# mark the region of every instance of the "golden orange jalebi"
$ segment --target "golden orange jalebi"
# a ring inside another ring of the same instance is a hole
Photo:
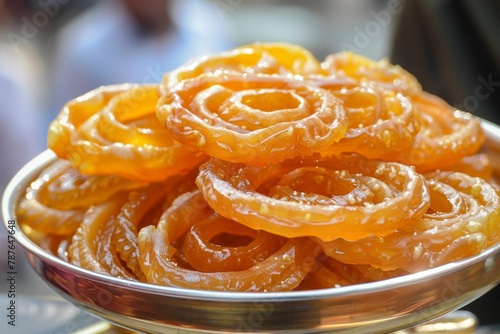
[[[66,105],[60,115],[52,124],[49,130],[49,147],[55,151],[59,157],[69,159],[83,174],[116,174],[142,182],[161,181],[171,176],[189,171],[206,158],[201,155],[195,155],[181,145],[173,141],[164,127],[160,124],[155,115],[159,94],[157,85],[118,86],[104,87],[87,96],[72,101]],[[84,109],[86,118],[77,115]],[[66,143],[61,148],[60,142]]]
[[[348,51],[332,54],[321,62],[301,46],[279,43],[258,43],[195,59],[165,74],[161,83],[146,85],[129,84],[101,87],[67,103],[49,128],[48,145],[58,156],[33,179],[18,203],[16,215],[26,234],[46,251],[84,269],[125,279],[187,289],[264,292],[334,288],[389,279],[430,268],[478,254],[500,240],[500,188],[497,184],[495,162],[499,161],[493,150],[487,150],[480,119],[458,110],[439,98],[424,91],[415,77],[387,60],[374,61]]]
[[[414,165],[420,171],[428,171],[449,166],[459,161],[465,157],[476,153],[484,142],[484,134],[481,128],[480,121],[470,114],[460,111],[454,109],[444,101],[433,95],[427,93],[423,93],[413,98],[415,107],[417,111],[421,126],[419,132],[417,132],[409,149],[392,153],[385,157],[386,160],[397,161],[410,165]]]
[[[338,53],[332,54],[326,58],[322,64],[330,76],[353,79],[360,83],[366,83],[372,86],[383,88],[402,93],[407,96],[419,95],[422,91],[422,87],[416,78],[411,74],[399,66],[391,64],[386,58],[380,61],[375,61],[349,51],[344,51]]]
[[[218,215],[214,215],[192,226],[186,233],[183,239],[182,246],[182,252],[187,261],[194,269],[205,272],[224,271],[239,271],[248,269],[262,261],[279,250],[281,238],[279,236],[271,234],[262,230],[257,231],[223,218]]]
[[[137,235],[140,228],[156,223],[166,207],[169,207],[176,196],[185,191],[195,189],[194,177],[191,173],[185,176],[179,176],[173,177],[166,181],[153,183],[144,188],[121,193],[105,203],[100,204],[87,210],[78,229],[73,237],[69,251],[69,260],[74,264],[89,268],[98,272],[126,278],[144,280],[144,275],[138,262],[138,255]]]
[[[162,93],[168,93],[170,89],[179,83],[187,79],[191,79],[199,76],[205,73],[213,73],[217,72],[245,74],[277,74],[288,75],[286,74],[298,75],[307,77],[326,73],[321,64],[309,51],[299,46],[281,43],[258,43],[244,46],[228,51],[213,55],[209,55],[192,60],[186,64],[166,74],[163,79],[161,85]]]
[[[199,224],[204,224],[207,220],[218,220],[217,214],[206,203],[198,190],[180,196],[164,214],[156,227],[150,226],[143,228],[139,233],[139,245],[142,267],[148,282],[152,283],[185,288],[231,291],[288,291],[299,285],[305,275],[311,270],[312,266],[306,265],[314,261],[304,261],[308,258],[314,259],[320,249],[310,238],[298,238],[289,240],[276,251],[275,242],[266,242],[256,235],[251,243],[256,242],[262,257],[252,258],[247,258],[250,268],[234,271],[210,271],[211,265],[207,264],[209,271],[201,271],[182,267],[174,258],[177,251],[175,244],[188,230]],[[243,261],[248,256],[252,256],[252,252],[240,251],[249,247],[244,242],[243,245],[220,247],[217,251],[223,256],[239,256]],[[198,251],[202,254],[208,250],[202,248]],[[235,231],[237,236],[241,231]],[[271,250],[265,251],[270,246]],[[195,252],[196,248],[191,251]]]
[[[314,81],[321,87],[329,90],[332,94],[340,99],[343,103],[346,114],[349,121],[349,125],[344,138],[333,144],[329,149],[320,152],[324,155],[348,152],[355,152],[367,158],[374,159],[382,157],[387,154],[407,150],[412,142],[415,135],[419,130],[420,125],[417,119],[413,104],[410,99],[393,91],[372,87],[363,83],[347,89],[343,83],[321,80]]]
[[[90,117],[107,106],[107,105],[113,97],[131,89],[132,85],[114,85],[97,88],[85,94],[66,103],[55,120],[51,122],[48,132],[48,147],[60,157],[64,158],[68,157],[70,153],[71,143],[78,138],[78,128]]]
[[[473,177],[457,172],[435,172],[427,176],[427,181],[431,196],[431,204],[427,212],[417,221],[403,226],[386,237],[371,236],[354,243],[339,239],[328,242],[319,241],[328,255],[344,263],[359,264],[367,264],[385,270],[393,270],[399,268],[412,272],[424,270],[468,256],[476,254],[493,243],[500,241],[500,234],[498,223],[500,216],[500,202],[497,190],[481,178]]]
[[[94,206],[87,210],[83,218],[79,227],[73,237],[72,242],[68,250],[70,261],[74,264],[98,273],[107,274],[119,277],[132,279],[133,277],[128,271],[124,269],[116,253],[109,247],[112,234],[114,227],[114,217],[119,214],[121,208],[127,200],[127,193],[121,193],[104,203]]]
[[[17,209],[19,223],[28,225],[34,229],[57,235],[64,235],[73,233],[81,223],[83,215],[90,206],[103,203],[118,192],[145,186],[143,184],[114,175],[96,176],[89,176],[81,174],[65,160],[56,160],[43,170],[28,188],[25,196],[21,200]]]
[[[338,238],[357,240],[370,235],[387,235],[410,220],[418,218],[426,211],[429,205],[429,195],[424,179],[411,168],[402,164],[369,160],[357,157],[347,157],[343,160],[332,159],[325,161],[318,160],[290,162],[286,164],[269,165],[263,168],[249,167],[239,164],[233,164],[217,159],[212,159],[201,167],[197,180],[198,185],[208,203],[216,209],[218,213],[254,229],[262,229],[287,237],[314,236],[326,241]],[[269,187],[268,181],[274,182],[268,193],[259,193],[259,188],[264,184]]]
[[[184,192],[195,188],[194,181],[194,177],[191,173],[184,177],[175,176],[161,183],[153,183],[147,188],[143,190],[130,192],[128,200],[122,207],[115,219],[114,228],[110,241],[110,248],[115,249],[117,254],[128,270],[138,278],[143,278],[143,274],[138,260],[139,254],[137,236],[140,229],[145,226],[156,224],[164,210],[170,206],[176,196]]]
[[[175,139],[193,151],[206,153],[210,156],[251,165],[261,165],[280,161],[300,155],[306,156],[326,148],[343,137],[348,124],[341,102],[326,91],[309,82],[283,76],[226,74],[203,74],[193,79],[186,80],[176,86],[161,99],[157,112],[158,117]]]

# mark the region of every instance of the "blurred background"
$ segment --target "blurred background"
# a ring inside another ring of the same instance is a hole
[[[47,127],[65,102],[101,85],[126,82],[146,83],[159,81],[164,73],[197,56],[218,52],[247,43],[278,41],[298,44],[310,50],[320,60],[331,53],[347,49],[374,59],[387,57],[416,75],[426,90],[442,97],[455,107],[468,111],[496,123],[500,123],[500,0],[320,0],[312,1],[290,0],[107,0],[0,0],[0,190],[4,188],[11,177],[22,165],[46,147],[45,140]],[[499,289],[468,307],[485,323],[500,323],[499,310],[493,306]],[[19,276],[19,292],[28,295],[52,295],[26,268]],[[5,233],[1,230],[2,254],[6,254]]]

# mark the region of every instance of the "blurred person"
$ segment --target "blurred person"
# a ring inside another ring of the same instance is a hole
[[[182,1],[164,0],[148,0],[144,1],[124,0],[111,0],[100,2],[78,16],[61,30],[56,39],[56,47],[53,59],[53,98],[50,116],[55,117],[62,105],[71,99],[100,86],[126,82],[144,83],[159,82],[164,73],[186,63],[189,59],[209,53],[219,52],[232,47],[224,28],[224,21],[220,18],[210,2],[199,0]]]
[[[412,1],[408,0],[398,25],[392,49],[392,61],[399,64],[414,74],[422,84],[424,89],[443,98],[453,106],[472,113],[496,123],[500,125],[500,114],[498,110],[500,106],[500,1],[494,0],[477,1],[465,0],[434,0]]]
[[[21,47],[12,44],[8,39],[0,39],[0,172],[0,195],[2,195],[7,184],[22,166],[46,148],[43,126],[41,121],[42,109],[40,99],[43,94],[41,80],[43,72],[38,51],[35,40]],[[32,290],[45,291],[44,287],[39,279],[31,273],[21,247],[16,247],[16,269],[18,273],[18,293],[25,294]],[[22,6],[21,1],[17,3],[10,3],[13,7],[0,0],[0,36],[4,37],[13,32],[17,32],[16,23],[19,23],[19,16],[28,15],[27,6]],[[7,254],[7,230],[0,226],[0,254]],[[7,273],[7,256],[1,256],[0,261],[0,273]],[[7,284],[0,284],[0,292],[4,292],[7,288]]]
[[[39,114],[36,109],[36,104],[30,93],[25,80],[33,80],[29,77],[29,73],[23,73],[28,66],[24,61],[19,61],[20,57],[15,57],[9,49],[10,45],[0,43],[0,155],[2,158],[0,178],[0,186],[3,191],[8,182],[23,165],[45,148],[45,141],[42,135],[41,123],[39,118]]]
[[[442,0],[430,0],[412,1],[408,0],[399,23],[392,48],[392,62],[399,64],[417,77],[425,90],[441,97],[454,107],[470,112],[500,125],[500,1]],[[496,306],[500,297],[500,286],[496,286],[492,291],[464,308],[477,316],[481,324],[500,324],[499,311]]]
[[[41,96],[40,87],[40,80],[42,73],[39,54],[35,45],[27,45],[20,49],[14,46],[6,40],[0,40],[0,154],[2,161],[0,168],[0,187],[2,191],[13,176],[24,164],[45,148],[45,141],[42,135],[43,131],[41,127],[40,117],[41,113],[39,102]],[[0,0],[0,31],[3,37],[16,30],[15,24],[16,18],[11,7]],[[13,4],[15,9],[24,8],[21,3]]]

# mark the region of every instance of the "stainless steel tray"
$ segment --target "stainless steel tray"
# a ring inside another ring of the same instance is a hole
[[[150,333],[214,333],[229,332],[280,333],[307,333],[324,332],[347,333],[380,333],[409,328],[457,309],[476,299],[490,290],[500,282],[500,244],[496,244],[477,256],[411,275],[377,282],[322,290],[272,293],[239,293],[202,291],[163,287],[120,279],[99,274],[74,266],[46,252],[30,240],[15,223],[15,239],[27,252],[29,262],[38,275],[56,292],[73,303],[106,320],[124,327]],[[46,165],[56,157],[49,151],[45,151],[23,167],[6,188],[2,202],[3,219],[6,226],[9,220],[16,219],[15,210],[16,203],[33,177]],[[500,151],[500,127],[485,121],[483,126],[488,138],[484,148],[493,152]]]

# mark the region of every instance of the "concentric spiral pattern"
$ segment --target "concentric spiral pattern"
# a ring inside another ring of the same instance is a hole
[[[492,244],[492,240],[498,240],[498,222],[500,215],[498,191],[482,179],[457,172],[435,172],[427,176],[427,182],[431,197],[431,204],[428,210],[417,222],[403,226],[387,237],[379,237],[371,236],[353,243],[340,239],[325,243],[321,242],[324,252],[343,263],[362,264],[368,264],[384,270],[391,270],[399,268],[412,272],[418,271],[430,268],[468,256],[476,254]]]
[[[288,291],[299,285],[303,278],[311,269],[304,260],[320,250],[312,240],[305,238],[291,239],[281,246],[279,237],[269,235],[265,232],[250,232],[235,226],[225,232],[232,245],[224,246],[225,242],[220,240],[220,245],[215,244],[202,237],[200,243],[191,243],[189,252],[199,255],[209,252],[211,257],[225,259],[214,266],[209,257],[205,258],[208,263],[203,265],[207,271],[190,269],[182,266],[180,261],[175,261],[175,256],[182,257],[174,245],[177,240],[188,231],[196,228],[201,229],[207,224],[221,225],[220,218],[205,202],[199,191],[194,191],[179,197],[163,215],[157,227],[150,226],[142,229],[139,235],[139,248],[141,252],[143,267],[149,282],[153,283],[186,288],[228,291]],[[248,237],[252,240],[247,245],[244,237]],[[237,264],[241,260],[246,264]],[[232,225],[238,224],[232,221]]]
[[[287,237],[314,236],[326,241],[338,238],[356,240],[369,235],[386,235],[425,212],[429,202],[429,194],[424,179],[408,166],[400,164],[364,160],[356,157],[355,162],[349,163],[354,159],[339,160],[290,162],[289,164],[269,165],[264,168],[252,168],[213,159],[201,167],[197,183],[209,204],[217,209],[220,214],[257,230],[264,229]],[[269,190],[263,193],[258,192],[264,183]]]
[[[365,83],[372,86],[383,88],[402,93],[407,96],[412,96],[420,94],[422,90],[421,86],[417,79],[411,74],[399,66],[392,64],[386,59],[375,61],[349,51],[345,51],[330,55],[324,60],[323,67],[328,71],[328,76],[339,77],[346,77],[354,80],[360,83]]]
[[[341,154],[345,152],[355,152],[371,159],[377,159],[391,153],[404,151],[409,149],[414,137],[418,133],[420,126],[411,100],[399,93],[379,87],[373,87],[364,83],[351,87],[342,80],[328,79],[316,79],[316,83],[321,87],[327,89],[335,96],[342,101],[349,123],[348,128],[343,138],[326,150],[321,151],[322,155],[335,154]]]
[[[182,81],[195,78],[205,73],[246,74],[264,74],[297,75],[308,77],[326,73],[321,64],[309,51],[299,46],[280,43],[259,43],[240,47],[232,50],[213,55],[209,55],[193,60],[182,66],[166,74],[163,79],[161,85],[161,89],[162,93],[168,93],[170,89]]]
[[[322,62],[301,46],[278,43],[258,43],[195,59],[165,74],[160,83],[147,85],[129,84],[101,87],[67,103],[50,126],[47,145],[58,155],[31,183],[17,205],[17,220],[31,239],[48,252],[85,269],[123,279],[180,288],[225,291],[270,292],[334,288],[388,279],[428,269],[478,254],[500,240],[500,188],[497,184],[494,156],[482,149],[485,138],[479,119],[424,91],[415,76],[386,60],[374,61],[348,51],[330,55]]]
[[[57,160],[42,171],[27,190],[26,196],[21,199],[17,212],[19,222],[28,225],[32,228],[53,234],[66,235],[75,232],[82,220],[85,212],[89,207],[106,201],[117,193],[131,189],[143,187],[143,184],[114,175],[96,176],[83,175],[65,160]]]
[[[157,113],[160,120],[167,128],[175,139],[193,151],[203,152],[211,156],[234,162],[241,162],[251,165],[261,165],[267,163],[278,162],[300,155],[307,156],[326,148],[343,137],[347,126],[347,120],[341,102],[326,91],[308,82],[290,77],[270,75],[242,75],[222,74],[205,74],[193,79],[187,80],[176,86],[160,100]]]
[[[202,156],[193,154],[183,146],[173,141],[171,137],[155,116],[156,104],[159,96],[158,85],[134,85],[118,87],[114,86],[101,88],[83,97],[70,102],[64,108],[60,115],[52,124],[49,130],[49,146],[59,157],[69,159],[82,173],[98,175],[115,174],[142,182],[161,181],[175,174],[187,172],[206,158]]]
[[[438,168],[445,168],[465,157],[473,154],[478,151],[484,141],[484,134],[481,129],[480,121],[470,114],[454,109],[445,102],[437,97],[427,93],[423,93],[417,97],[414,97],[414,105],[417,111],[420,122],[420,129],[413,138],[413,140],[409,149],[388,154],[384,159],[399,161],[403,163],[416,166],[421,171],[429,171]]]

